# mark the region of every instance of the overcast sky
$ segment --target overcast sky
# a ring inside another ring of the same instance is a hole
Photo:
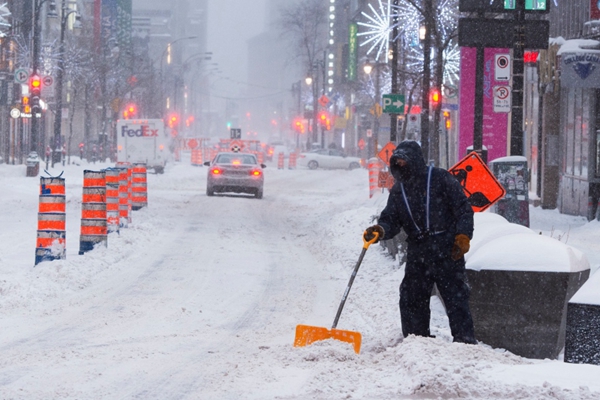
[[[212,51],[214,62],[218,63],[223,75],[235,80],[245,82],[247,81],[247,54],[246,41],[265,30],[266,10],[266,0],[209,0],[208,51]]]
[[[247,54],[246,43],[248,39],[262,32],[265,28],[267,0],[208,0],[208,36],[207,51],[213,51],[213,61],[218,63],[223,76],[239,81],[247,82]],[[140,9],[169,9],[177,6],[178,0],[133,0],[133,7]],[[193,9],[194,0],[188,0]],[[226,95],[233,95],[238,93],[222,93]]]

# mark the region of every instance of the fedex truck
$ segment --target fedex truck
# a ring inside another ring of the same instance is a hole
[[[155,173],[163,173],[166,163],[170,158],[170,148],[169,144],[170,140],[166,133],[164,123],[162,119],[142,119],[138,120],[117,120],[117,162],[142,163],[146,163],[148,169],[154,169]]]

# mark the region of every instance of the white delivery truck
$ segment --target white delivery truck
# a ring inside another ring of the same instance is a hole
[[[170,158],[170,139],[167,135],[164,124],[162,119],[126,119],[117,121],[117,162],[142,163],[146,163],[148,169],[154,169],[155,173],[163,173],[166,163]]]

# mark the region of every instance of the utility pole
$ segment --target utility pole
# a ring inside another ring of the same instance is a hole
[[[55,95],[56,99],[56,109],[54,123],[54,150],[52,158],[52,166],[53,168],[55,163],[60,163],[62,155],[60,147],[61,142],[62,106],[63,79],[65,50],[64,47],[64,43],[66,24],[69,15],[77,11],[73,10],[67,11],[65,0],[62,0],[60,19],[60,30],[59,53],[59,57],[57,63],[57,70],[56,91]]]
[[[424,6],[423,10],[424,14],[424,19],[425,35],[423,39],[423,69],[422,92],[421,130],[421,145],[425,161],[428,162],[429,158],[429,99],[431,72],[430,66],[431,46],[431,28],[430,24],[433,12],[433,7],[432,0],[424,0]]]
[[[40,50],[40,38],[41,34],[39,25],[39,21],[42,4],[47,0],[34,0],[33,5],[34,9],[33,10],[33,43],[32,66],[32,76],[38,76]],[[30,151],[39,151],[39,130],[40,122],[37,116],[38,112],[33,110],[39,110],[39,114],[41,115],[41,110],[38,103],[38,105],[32,103],[31,133]]]
[[[524,155],[523,144],[523,99],[524,77],[524,57],[525,35],[525,0],[516,0],[515,37],[513,48],[513,66],[512,75],[513,85],[512,89],[511,128],[510,155]]]
[[[392,71],[391,84],[391,93],[394,94],[398,93],[398,58],[399,54],[398,49],[398,7],[399,0],[393,0],[394,9],[394,13],[392,16],[392,34],[391,61],[392,65],[391,67]],[[397,128],[398,114],[391,113],[390,116],[390,140],[393,144],[397,142]]]

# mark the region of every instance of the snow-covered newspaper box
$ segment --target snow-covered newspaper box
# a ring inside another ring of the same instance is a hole
[[[165,130],[163,119],[142,119],[138,120],[117,120],[117,162],[142,163],[146,164],[148,169],[152,169],[157,173],[163,173],[166,163],[170,157],[170,139]]]
[[[600,365],[600,270],[597,270],[592,276],[577,292],[568,303],[567,318],[565,352],[564,361],[572,363],[583,363]]]
[[[524,357],[540,359],[556,359],[564,346],[568,301],[587,280],[590,273],[589,263],[584,254],[554,238],[540,235],[527,227],[509,222],[501,216],[490,212],[475,213],[475,229],[470,251],[466,254],[467,274],[472,289],[470,301],[477,339],[496,348],[502,348]]]

